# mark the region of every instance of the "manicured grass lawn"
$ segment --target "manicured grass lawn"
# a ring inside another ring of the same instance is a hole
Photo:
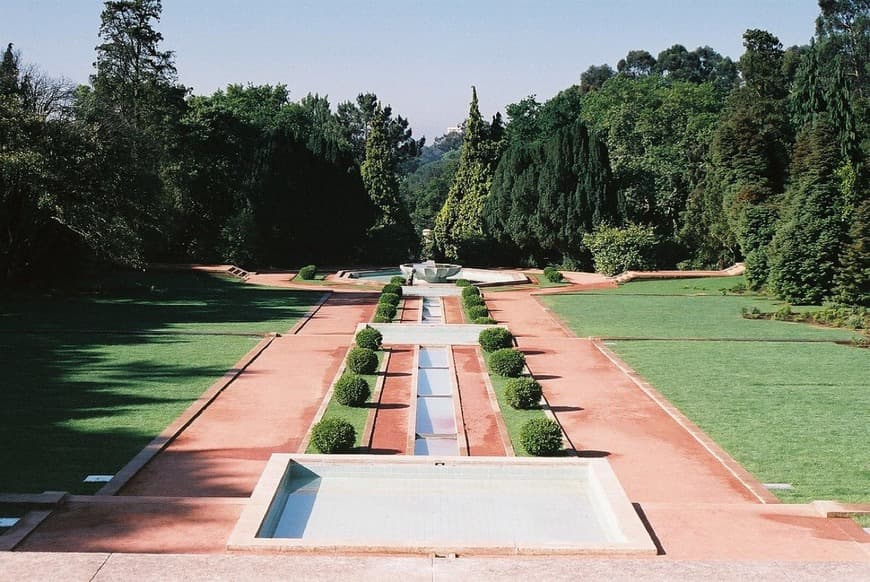
[[[755,295],[720,295],[718,288],[734,285],[729,278],[707,280],[701,279],[634,282],[609,290],[539,297],[545,304],[555,312],[580,336],[648,338],[725,338],[764,339],[850,339],[857,334],[848,330],[816,327],[805,324],[764,320],[749,320],[741,318],[741,308],[757,307],[762,311],[774,311],[783,303]]]
[[[361,375],[368,381],[371,392],[370,396],[365,406],[356,407],[346,406],[339,403],[333,396],[327,406],[322,419],[337,417],[346,419],[353,426],[356,433],[355,448],[360,447],[363,434],[369,411],[375,406],[372,402],[372,398],[374,395],[375,387],[379,374],[374,374],[370,375]],[[377,352],[379,365],[378,368],[380,370],[386,354],[382,351]],[[318,453],[310,443],[305,452],[313,454]]]
[[[832,499],[848,502],[870,501],[870,460],[868,412],[870,408],[870,350],[828,343],[681,341],[626,341],[608,342],[614,350],[761,481],[792,483],[794,490],[773,492],[785,501],[803,502],[815,499]],[[780,339],[849,339],[854,332],[772,321],[752,321],[739,318],[741,305],[757,305],[764,310],[775,308],[776,303],[765,298],[722,296],[716,290],[727,285],[723,279],[636,282],[611,291],[541,298],[580,336],[674,337]]]
[[[543,418],[546,416],[542,409],[520,410],[512,408],[507,402],[505,398],[505,390],[506,384],[509,379],[490,372],[489,374],[497,399],[499,406],[507,428],[512,445],[517,456],[530,456],[523,447],[520,441],[520,432],[524,424],[528,421],[534,418]],[[488,368],[489,364],[489,354],[484,351],[484,356]]]
[[[542,288],[557,287],[561,287],[569,285],[570,283],[566,281],[558,282],[553,282],[548,279],[542,274],[534,274],[526,273],[527,276],[531,276],[538,282],[538,286]]]
[[[50,489],[90,494],[100,486],[80,483],[86,474],[114,474],[207,388],[259,341],[259,333],[288,330],[320,295],[250,287],[239,282],[203,274],[159,273],[130,276],[109,295],[55,299],[45,298],[5,299],[0,302],[0,360],[4,374],[0,399],[0,492],[39,492]],[[199,335],[223,331],[253,335]],[[114,334],[108,330],[122,330],[134,333]],[[28,328],[39,333],[18,333]],[[178,334],[197,331],[197,335]]]

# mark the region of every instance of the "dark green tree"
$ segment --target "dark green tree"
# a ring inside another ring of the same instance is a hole
[[[590,66],[587,70],[582,73],[580,79],[580,92],[583,94],[599,89],[610,79],[614,77],[616,73],[611,66],[607,64],[597,66],[595,65]]]
[[[870,307],[870,198],[863,201],[856,209],[847,244],[843,253],[840,258],[841,269],[835,274],[835,293],[834,298],[839,302]]]
[[[632,50],[627,53],[625,58],[620,60],[617,64],[617,70],[620,75],[634,78],[648,75],[654,72],[657,61],[650,53],[644,50]]]

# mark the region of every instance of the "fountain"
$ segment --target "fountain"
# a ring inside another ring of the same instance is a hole
[[[448,277],[454,276],[460,272],[462,268],[460,265],[441,263],[437,263],[431,260],[419,263],[407,263],[400,265],[400,269],[404,277],[410,281],[419,280],[431,283],[442,283],[446,282]]]

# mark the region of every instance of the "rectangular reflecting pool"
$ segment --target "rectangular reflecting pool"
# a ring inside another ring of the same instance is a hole
[[[302,550],[422,553],[436,552],[514,554],[656,553],[655,547],[605,459],[537,459],[498,457],[386,457],[371,455],[302,455],[274,454],[228,542],[229,550]]]

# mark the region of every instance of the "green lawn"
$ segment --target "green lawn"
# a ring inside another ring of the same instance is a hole
[[[86,474],[113,474],[120,468],[255,344],[264,331],[285,331],[319,298],[319,293],[302,293],[248,286],[234,280],[204,274],[156,273],[111,278],[104,294],[58,299],[39,297],[0,299],[0,362],[5,374],[0,399],[0,467],[0,492],[40,492],[44,490],[65,490],[76,493],[90,493],[100,486],[80,483]]]
[[[612,348],[761,481],[792,483],[794,490],[773,492],[785,501],[803,502],[815,499],[832,499],[848,502],[870,502],[870,447],[870,418],[869,350],[831,343],[640,341],[608,341]],[[676,337],[782,339],[849,339],[852,331],[816,328],[805,324],[743,320],[738,313],[742,304],[775,304],[765,298],[721,296],[722,278],[705,281],[662,281],[629,283],[612,292],[541,298],[580,336]]]
[[[508,433],[516,455],[519,456],[530,456],[523,447],[520,441],[520,432],[524,424],[528,421],[534,418],[542,418],[546,416],[542,409],[520,410],[512,408],[507,402],[505,398],[505,390],[506,384],[509,379],[490,372],[489,374]],[[484,351],[484,356],[488,368],[489,364],[489,354]]]
[[[334,417],[344,418],[353,426],[356,433],[355,448],[360,447],[363,434],[369,411],[375,406],[372,402],[372,398],[374,395],[376,383],[380,373],[369,375],[361,375],[368,381],[371,392],[370,397],[365,406],[356,407],[346,406],[339,403],[335,398],[331,398],[324,413],[322,420]],[[377,352],[379,366],[378,366],[379,371],[386,355],[382,350]],[[318,453],[310,443],[305,452],[311,454]]]
[[[528,276],[530,276],[537,280],[539,288],[560,287],[566,286],[570,284],[568,281],[564,280],[561,282],[553,282],[548,279],[542,274],[528,273],[524,273]]]

